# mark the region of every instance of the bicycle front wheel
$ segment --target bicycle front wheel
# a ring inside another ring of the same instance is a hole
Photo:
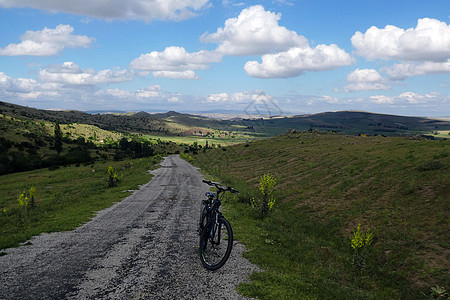
[[[217,223],[213,220],[208,223],[203,230],[200,240],[199,252],[202,263],[205,268],[209,270],[217,270],[223,266],[229,257],[232,249],[233,241],[233,232],[230,223],[225,218],[221,217]]]

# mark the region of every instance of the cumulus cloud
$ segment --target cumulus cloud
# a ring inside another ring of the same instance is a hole
[[[28,31],[20,37],[22,42],[18,44],[11,44],[0,50],[0,55],[7,56],[32,55],[33,56],[50,56],[58,54],[66,47],[71,48],[83,47],[86,48],[92,44],[93,39],[86,36],[78,35],[73,35],[74,28],[69,25],[64,25],[60,24],[54,29],[45,28],[40,31]]]
[[[99,71],[98,72],[92,69],[82,69],[76,64],[72,62],[65,62],[60,65],[52,65],[44,69],[41,69],[38,76],[40,81],[74,85],[91,85],[123,82],[132,80],[134,76],[132,71],[119,69],[115,70],[108,69]]]
[[[157,78],[164,77],[162,78],[182,79],[191,80],[195,80],[199,79],[199,78],[193,70],[187,70],[185,71],[156,71],[152,72],[153,77]]]
[[[347,75],[347,81],[350,82],[344,89],[345,92],[361,91],[370,90],[383,90],[390,89],[390,85],[388,84],[386,79],[381,76],[375,69],[360,69],[358,68],[353,71]]]
[[[145,54],[133,60],[130,64],[130,68],[146,71],[153,71],[153,75],[156,77],[163,77],[187,79],[199,79],[195,74],[194,70],[201,70],[208,69],[211,63],[222,61],[222,55],[209,51],[201,51],[190,53],[186,51],[183,47],[170,46],[161,52],[155,51]]]
[[[169,103],[183,103],[184,99],[189,97],[175,93],[167,92],[163,92],[161,85],[150,85],[142,89],[128,90],[117,88],[111,88],[103,89],[102,84],[111,80],[87,80],[82,77],[78,78],[62,77],[53,78],[43,77],[39,77],[36,79],[18,78],[13,78],[0,71],[0,99],[17,103],[22,103],[27,106],[31,101],[50,107],[77,109],[84,109],[88,107],[92,109],[116,109],[119,107],[125,110],[148,109],[150,104],[154,107],[159,104],[163,107]],[[59,68],[66,68],[65,74],[79,74],[79,66],[67,64],[59,66]],[[82,69],[85,75],[86,73],[95,77],[99,72],[92,73]],[[58,70],[58,65],[53,66],[53,71]],[[87,82],[98,82],[94,84],[84,84]]]
[[[439,93],[416,94],[417,93],[409,92],[404,92],[398,96],[399,99],[406,100],[408,103],[413,104],[428,103],[428,102],[436,100],[436,99],[441,96]]]
[[[2,72],[0,72],[0,90],[4,92],[5,93],[12,93],[20,95],[22,94],[23,95],[28,94],[34,90],[37,85],[37,84],[36,80],[32,79],[17,78],[17,79],[11,77]]]
[[[359,31],[355,33],[351,39],[353,45],[356,49],[358,55],[371,59],[394,60],[419,61],[427,61],[442,62],[447,61],[450,57],[450,25],[435,19],[428,18],[418,19],[417,27],[405,30],[392,25],[387,25],[384,29],[380,29],[374,26],[368,29],[364,34]]]
[[[181,20],[193,17],[199,11],[209,6],[209,0],[160,0],[156,1],[152,0],[130,0],[126,1],[120,0],[106,0],[100,1],[84,0],[72,1],[50,0],[0,0],[0,6],[5,8],[28,7],[56,12],[62,12],[98,18],[113,19],[131,19],[142,20],[147,22],[155,19],[164,20]]]
[[[329,45],[319,45],[314,48],[308,46],[303,48],[296,47],[292,48],[287,51],[274,54],[267,54],[262,56],[262,62],[253,61],[249,61],[245,64],[244,68],[248,75],[261,78],[284,78],[297,76],[306,71],[318,71],[331,70],[343,66],[352,64],[353,60],[350,55],[336,45],[333,44]]]
[[[142,98],[146,98],[157,97],[159,96],[162,89],[163,88],[159,85],[150,85],[144,89],[141,89],[137,90],[136,95],[137,97]]]
[[[229,97],[227,93],[218,93],[216,94],[211,94],[206,98],[206,102],[213,103],[220,103],[229,101]]]
[[[33,100],[45,97],[46,98],[50,98],[59,97],[62,86],[56,83],[43,83],[38,81],[34,79],[26,78],[13,78],[9,76],[2,72],[0,72],[0,98],[8,100],[14,100],[20,99],[29,100]]]
[[[420,94],[412,92],[405,92],[395,96],[376,95],[368,98],[373,103],[384,105],[384,104],[405,105],[420,105],[418,106],[437,104],[435,105],[444,104],[450,100],[450,96],[444,96],[439,93],[435,92],[428,93],[424,94]]]
[[[108,97],[110,96],[116,98],[120,98],[124,99],[131,98],[135,94],[129,91],[123,90],[116,88],[113,89],[110,89],[100,90],[96,92],[95,91],[95,96],[100,97]]]
[[[240,14],[237,18],[231,18],[226,21],[224,27],[218,28],[216,32],[211,34],[207,33],[203,34],[200,38],[202,42],[218,43],[219,45],[216,51],[224,55],[236,55],[240,56],[247,55],[259,55],[281,51],[284,51],[292,47],[303,47],[307,45],[307,41],[305,37],[298,35],[295,31],[291,31],[278,24],[282,14],[266,11],[262,5],[256,5],[242,10]]]
[[[383,95],[375,95],[375,96],[368,97],[372,103],[381,104],[390,104],[394,103],[394,97],[390,97]]]
[[[273,98],[262,91],[258,90],[252,91],[245,91],[233,93],[232,94],[224,93],[210,94],[205,100],[210,103],[223,103],[227,102],[232,103],[248,103],[253,102],[261,104],[262,103],[266,103],[273,100],[271,99]]]
[[[450,59],[446,62],[435,62],[411,63],[403,63],[395,64],[392,66],[384,68],[383,71],[387,73],[391,79],[396,80],[403,80],[409,77],[413,76],[431,74],[446,73],[450,73]]]

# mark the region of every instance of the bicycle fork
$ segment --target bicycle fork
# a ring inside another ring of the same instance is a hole
[[[220,245],[221,237],[221,227],[219,221],[219,214],[216,214],[215,222],[214,223],[212,227],[211,225],[210,239],[211,237],[211,244],[213,244]],[[214,238],[216,231],[217,233],[217,241],[214,240]]]

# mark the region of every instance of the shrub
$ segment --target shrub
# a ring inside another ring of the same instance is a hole
[[[108,171],[108,187],[112,188],[113,187],[117,186],[117,182],[119,181],[119,178],[115,170],[112,166],[109,166]]]
[[[437,160],[433,160],[424,163],[418,167],[418,170],[421,171],[430,171],[442,169],[446,166],[441,162]]]
[[[264,174],[260,179],[258,188],[262,194],[261,200],[256,200],[253,196],[250,200],[250,204],[254,207],[259,207],[262,217],[265,217],[268,213],[273,207],[275,203],[275,198],[273,194],[274,190],[273,189],[276,183],[276,178],[269,174]]]
[[[369,228],[366,232],[362,232],[360,228],[360,223],[356,229],[357,230],[353,232],[353,236],[351,240],[351,246],[354,250],[352,258],[352,265],[359,269],[363,269],[365,265],[367,257],[368,251],[368,247],[372,244],[374,235]]]

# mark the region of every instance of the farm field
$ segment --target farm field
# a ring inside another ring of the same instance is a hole
[[[315,132],[292,132],[271,139],[202,152],[192,158],[193,163],[205,170],[211,177],[241,191],[240,199],[230,199],[225,206],[225,215],[233,225],[236,237],[248,246],[246,257],[266,271],[252,275],[252,282],[240,284],[239,290],[246,296],[267,299],[322,299],[327,298],[352,299],[421,299],[434,296],[431,287],[449,288],[450,234],[449,220],[450,202],[450,140],[434,141],[401,137],[363,137]],[[265,174],[272,174],[276,179],[274,190],[275,204],[267,217],[261,218],[258,207],[252,209],[250,202],[261,197],[258,187],[260,178]],[[368,231],[374,235],[371,244],[364,246],[364,255],[350,246],[359,224],[362,236]]]
[[[167,141],[184,144],[190,144],[197,143],[198,145],[205,146],[207,142],[209,147],[218,145],[225,146],[233,145],[247,142],[253,140],[257,139],[256,137],[241,135],[243,134],[235,134],[237,135],[232,135],[224,137],[217,137],[211,138],[200,136],[161,136],[149,135],[145,135],[142,137],[151,141],[161,140],[162,141]]]

